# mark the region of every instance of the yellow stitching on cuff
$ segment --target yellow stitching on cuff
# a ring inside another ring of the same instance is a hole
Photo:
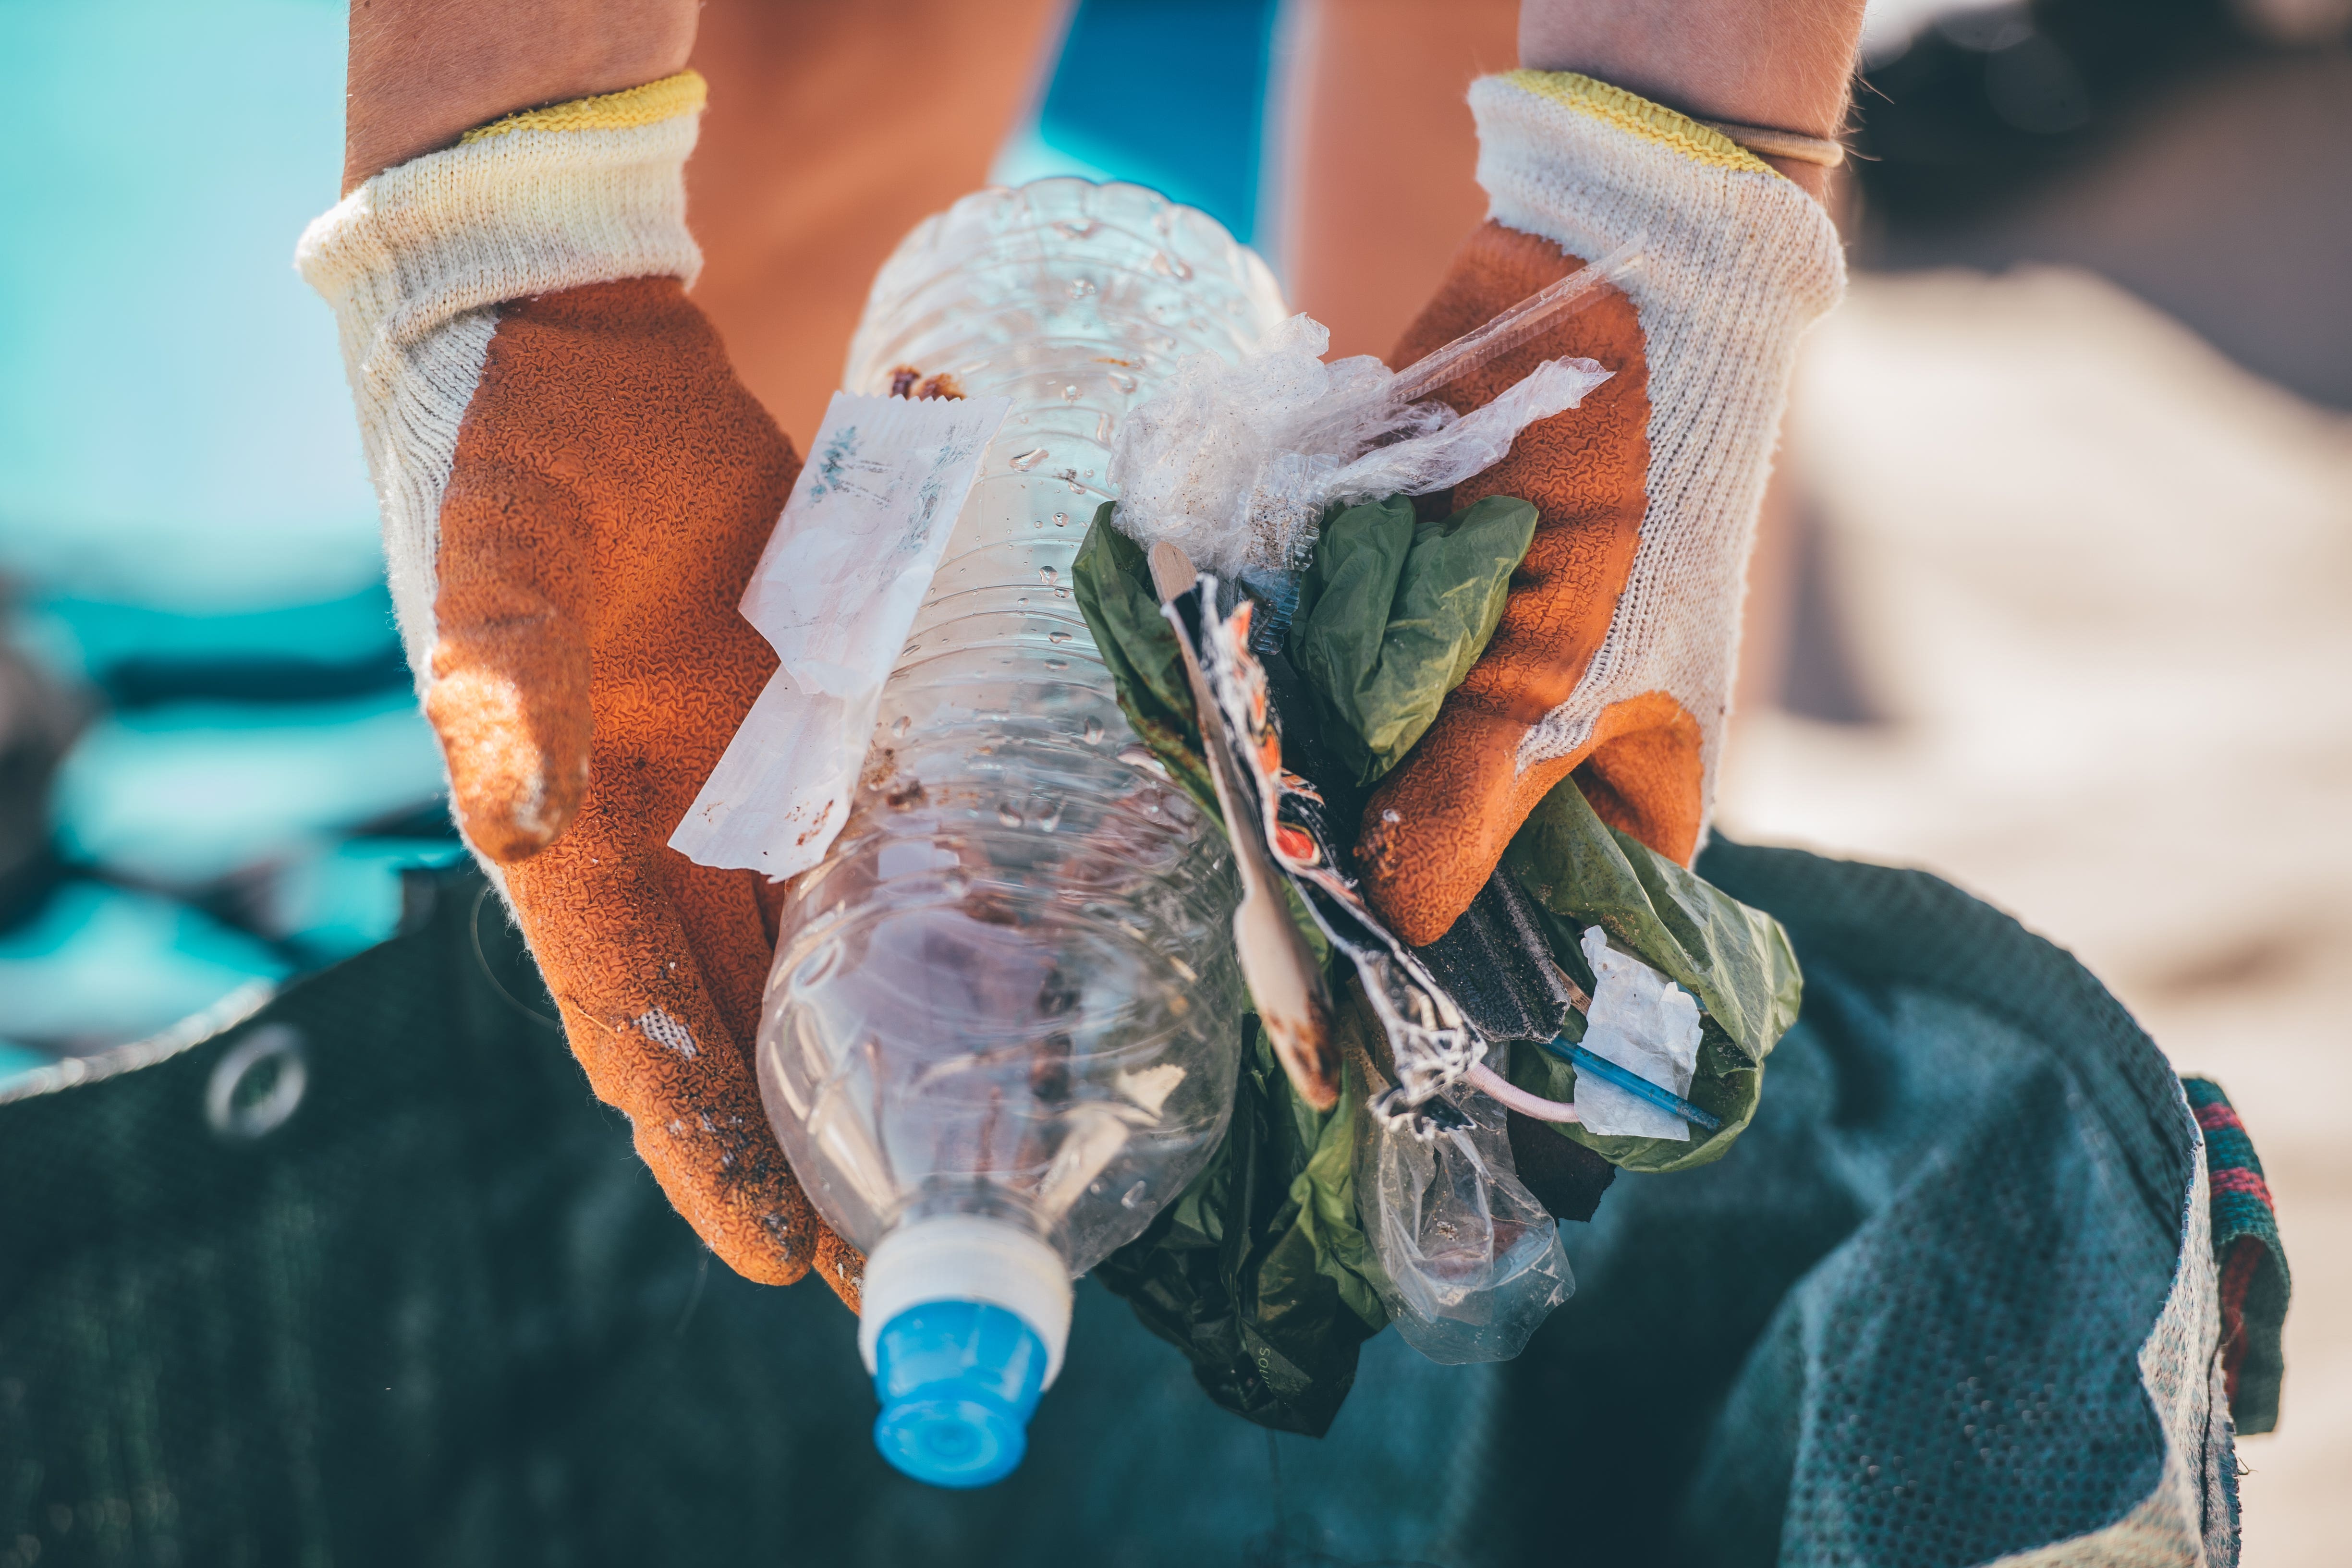
[[[698,72],[690,69],[638,87],[613,93],[584,98],[515,113],[463,133],[458,144],[467,145],[519,131],[571,131],[631,130],[701,110],[707,99],[707,84]]]
[[[1600,80],[1573,72],[1548,72],[1523,68],[1504,73],[1496,79],[1658,144],[1706,165],[1779,175],[1771,166],[1720,133],[1684,115]]]

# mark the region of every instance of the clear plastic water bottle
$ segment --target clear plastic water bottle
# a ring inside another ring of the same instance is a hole
[[[1160,771],[1128,727],[1070,587],[1072,562],[1107,486],[1108,444],[1118,421],[1192,353],[1235,356],[1285,314],[1272,275],[1213,220],[1138,187],[1055,180],[971,195],[914,230],[877,276],[845,375],[850,391],[1010,397],[1013,412],[990,451],[883,697],[878,728],[848,821],[824,862],[798,879],[785,907],[757,1047],[763,1100],[795,1170],[829,1223],[867,1252],[860,1343],[883,1403],[877,1444],[905,1472],[941,1485],[984,1485],[1019,1463],[1029,1415],[1063,1358],[1074,1279],[1135,1235],[1206,1163],[1230,1115],[1239,1046],[1230,1025],[1242,990],[1229,946],[1235,890],[1222,835]]]

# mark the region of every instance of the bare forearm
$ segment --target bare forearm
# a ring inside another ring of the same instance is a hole
[[[347,192],[384,169],[451,142],[466,130],[516,110],[636,86],[684,69],[695,37],[697,0],[353,0],[351,7],[346,154],[343,184]]]
[[[1520,64],[1530,68],[1579,71],[1698,118],[1741,122],[1822,137],[1834,137],[1844,117],[1864,0],[1522,0],[1519,37]],[[1827,172],[1815,165],[1774,160],[1775,165],[1819,197]]]

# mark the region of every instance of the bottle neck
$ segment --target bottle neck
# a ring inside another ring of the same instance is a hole
[[[862,1283],[859,1348],[869,1373],[877,1370],[877,1347],[882,1331],[902,1312],[935,1301],[976,1301],[1000,1307],[1016,1315],[1036,1333],[1047,1352],[1044,1386],[1050,1386],[1061,1369],[1073,1309],[1069,1268],[1058,1251],[1030,1230],[1006,1219],[960,1213],[922,1218],[892,1230],[868,1257]]]

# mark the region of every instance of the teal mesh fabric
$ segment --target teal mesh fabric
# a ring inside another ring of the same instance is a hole
[[[1809,977],[1805,1015],[1771,1057],[1762,1113],[1729,1157],[1685,1175],[1622,1176],[1590,1227],[1565,1227],[1580,1289],[1515,1364],[1440,1369],[1381,1334],[1327,1440],[1270,1435],[1212,1407],[1181,1359],[1104,1292],[1083,1286],[1066,1372],[1039,1409],[1027,1463],[999,1489],[934,1492],[887,1471],[866,1438],[874,1408],[847,1316],[819,1285],[762,1290],[713,1265],[631,1155],[625,1125],[592,1100],[510,936],[469,873],[423,880],[410,933],[298,988],[238,1029],[149,1068],[0,1109],[0,1564],[1282,1563],[1969,1563],[2031,1551],[2042,1562],[2230,1563],[2236,1538],[2198,1126],[2163,1061],[2112,1000],[2066,956],[1931,877],[1718,844],[1702,871],[1787,924]],[[263,1063],[223,1099],[224,1075],[254,1043],[302,1055],[305,1082],[289,1113]]]
[[[660,1564],[1161,1563],[1295,1560],[1293,1545],[1358,1560],[1465,1561],[1453,1542],[1492,1414],[1491,1376],[1425,1364],[1390,1335],[1367,1349],[1363,1384],[1328,1441],[1274,1437],[1211,1406],[1182,1359],[1097,1287],[1082,1286],[1066,1372],[1043,1403],[1022,1471],[983,1493],[944,1493],[898,1477],[873,1451],[874,1396],[855,1348],[855,1320],[817,1281],[782,1291],[748,1284],[710,1259],[635,1159],[624,1120],[591,1097],[496,902],[469,872],[411,882],[428,900],[411,933],[298,987],[249,1023],[152,1067],[0,1107],[0,1564],[495,1568]],[[259,1066],[217,1131],[206,1102],[242,1046],[298,1037],[306,1082],[290,1115],[257,1137],[273,1084]]]

